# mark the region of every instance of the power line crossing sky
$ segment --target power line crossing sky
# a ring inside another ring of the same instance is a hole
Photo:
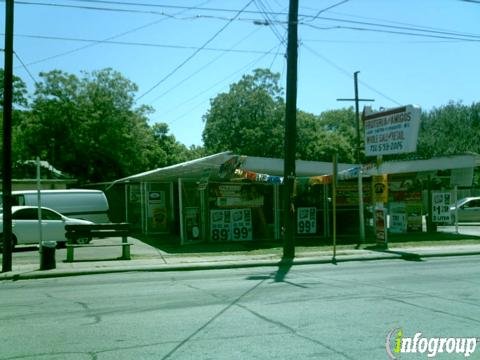
[[[188,145],[200,145],[203,127],[202,116],[208,111],[210,100],[255,68],[263,67],[282,74],[281,85],[285,83],[285,59],[288,1],[284,0],[176,0],[146,1],[56,0],[15,1],[15,73],[28,83],[31,93],[39,72],[58,69],[79,75],[81,71],[92,71],[110,67],[120,72],[138,85],[137,104],[149,104],[155,109],[150,122],[165,122],[178,140]],[[447,104],[450,100],[468,103],[478,101],[480,37],[480,4],[474,1],[450,0],[412,0],[396,1],[374,0],[300,0],[298,106],[302,110],[318,114],[323,111],[345,107],[345,103],[336,102],[337,97],[353,97],[353,73],[360,70],[360,97],[375,98],[374,107],[394,107],[400,104],[417,104],[426,110]],[[0,27],[4,28],[5,19],[2,11]]]

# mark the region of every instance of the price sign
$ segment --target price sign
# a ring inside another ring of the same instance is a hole
[[[224,210],[211,210],[211,218],[210,235],[212,241],[241,241],[252,240],[252,228],[251,209],[228,209]]]
[[[232,225],[231,228],[231,240],[235,241],[252,240],[252,230],[251,209],[232,209],[231,212]]]
[[[315,234],[317,229],[316,228],[316,207],[306,207],[302,208],[297,208],[297,234]]]
[[[432,218],[433,222],[440,223],[447,223],[451,222],[451,211],[450,213],[451,193],[433,192],[432,195]]]

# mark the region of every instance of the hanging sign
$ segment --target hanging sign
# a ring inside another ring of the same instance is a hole
[[[365,143],[365,154],[368,156],[373,156],[414,152],[416,151],[421,112],[421,108],[411,105],[401,107],[364,115]]]

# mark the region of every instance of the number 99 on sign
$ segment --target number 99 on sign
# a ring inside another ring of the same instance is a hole
[[[299,220],[297,223],[297,232],[300,234],[313,234],[316,232],[316,228],[315,223],[313,220]]]
[[[220,229],[212,229],[211,234],[213,241],[225,241],[232,240],[236,241],[241,240],[251,240],[251,233],[248,227],[243,226],[243,227],[222,228]]]
[[[234,228],[233,229],[233,240],[244,240],[248,239],[249,235],[249,232],[247,228],[245,227],[236,227]]]

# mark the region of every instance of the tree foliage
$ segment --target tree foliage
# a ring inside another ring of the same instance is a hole
[[[28,107],[28,97],[27,99],[28,92],[27,87],[24,81],[20,77],[13,75],[13,81],[12,86],[13,90],[12,97],[13,105],[17,105],[23,107]],[[0,69],[0,105],[4,106],[3,105],[4,93],[4,69]]]
[[[237,154],[271,157],[283,157],[285,104],[283,100],[283,91],[278,83],[280,75],[265,69],[257,69],[250,75],[244,75],[239,82],[235,83],[230,86],[229,92],[220,94],[211,101],[211,107],[204,117],[205,127],[203,134],[204,145],[207,152],[213,153],[230,150]],[[299,111],[297,117],[297,157],[306,160],[315,160],[330,161],[334,152],[338,153],[340,161],[353,161],[353,148],[351,123],[353,118],[353,113],[351,109],[326,112],[319,116]]]
[[[282,89],[278,86],[279,74],[274,74],[268,70],[258,69],[251,75],[244,75],[239,82],[232,84],[228,92],[217,95],[211,102],[210,108],[203,118],[205,125],[203,133],[203,139],[205,148],[208,153],[215,153],[230,150],[237,154],[271,157],[278,157],[282,156],[284,126],[283,122],[284,112],[284,103],[282,97]]]
[[[332,161],[333,154],[337,154],[338,161],[350,163],[354,162],[354,142],[350,136],[350,128],[345,124],[348,124],[351,110],[342,110],[340,111],[331,111],[323,113],[319,116],[317,116],[299,111],[297,115],[297,158],[306,160],[321,161]]]
[[[466,153],[480,153],[480,139],[478,135],[480,132],[480,103],[474,103],[470,106],[459,103],[450,102],[449,104],[431,110],[422,114],[417,153],[419,157],[425,158]]]
[[[89,73],[82,73],[81,77],[56,70],[40,74],[41,81],[37,83],[33,101],[30,110],[14,128],[14,146],[16,159],[30,159],[39,156],[63,171],[72,175],[82,181],[94,182],[111,180],[156,167],[161,167],[192,158],[189,150],[183,145],[177,142],[173,136],[168,134],[168,126],[164,124],[149,125],[147,116],[153,110],[145,106],[135,107],[136,85],[111,68]]]
[[[52,165],[84,182],[108,181],[138,172],[169,165],[227,150],[243,155],[283,158],[284,154],[284,125],[285,107],[282,88],[279,84],[280,75],[265,69],[257,69],[230,86],[229,91],[218,95],[210,101],[210,108],[203,117],[205,124],[203,133],[204,147],[187,147],[176,140],[165,123],[148,124],[148,116],[152,111],[151,107],[135,105],[136,85],[111,68],[78,76],[57,70],[41,73],[33,96],[29,97],[26,86],[22,79],[14,77],[14,88],[13,149],[14,161],[39,158],[49,161]],[[425,158],[471,152],[480,153],[480,102],[469,105],[454,102],[422,113],[417,153],[386,156],[386,159]],[[317,115],[298,110],[297,115],[297,159],[330,162],[335,152],[341,162],[352,163],[356,161],[356,130],[355,115],[352,108],[327,111]],[[3,85],[0,94],[3,102]],[[361,149],[362,161],[366,161]],[[3,70],[0,74],[3,83]]]

